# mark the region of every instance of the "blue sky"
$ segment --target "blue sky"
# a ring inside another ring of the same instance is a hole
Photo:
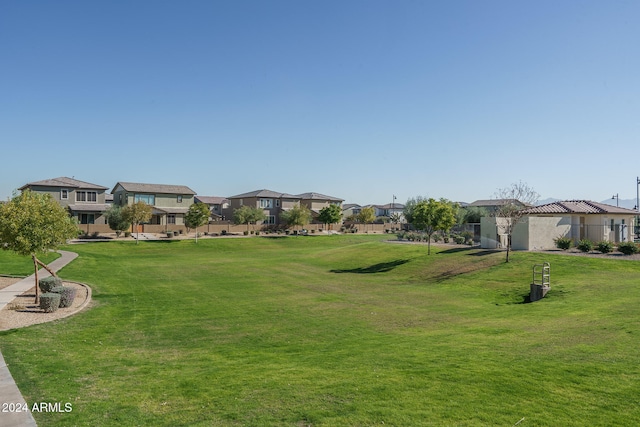
[[[263,188],[296,194],[311,191],[337,196],[354,203],[388,203],[396,194],[398,203],[416,195],[470,202],[493,197],[498,189],[523,180],[545,198],[603,200],[618,192],[620,198],[636,199],[640,126],[640,26],[640,2],[632,1],[299,1],[96,1],[5,1],[0,4],[0,198],[6,199],[14,189],[28,182],[65,175],[109,187],[120,181],[189,185],[199,194],[228,196]]]

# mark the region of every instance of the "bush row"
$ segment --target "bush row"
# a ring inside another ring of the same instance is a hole
[[[473,234],[469,232],[464,232],[460,234],[435,233],[431,236],[433,241],[437,243],[441,241],[445,243],[453,242],[457,244],[462,244],[473,245]],[[406,240],[420,242],[422,241],[427,242],[429,237],[426,233],[416,232],[407,232],[403,231],[396,234],[399,240]]]
[[[577,249],[585,253],[591,252],[594,249],[604,254],[613,252],[615,247],[613,243],[608,241],[602,241],[595,243],[587,239],[581,239],[576,245]],[[619,243],[617,246],[618,251],[626,255],[631,255],[640,252],[640,248],[636,243],[628,241]],[[573,242],[570,238],[560,237],[554,240],[556,247],[563,250],[567,250],[572,246]]]

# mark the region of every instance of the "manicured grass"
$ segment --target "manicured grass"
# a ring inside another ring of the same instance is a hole
[[[251,426],[426,425],[443,426],[513,425],[524,417],[519,426],[591,426],[634,425],[640,417],[638,374],[640,370],[639,262],[514,252],[511,263],[504,264],[504,254],[475,250],[435,250],[427,257],[425,246],[387,243],[379,236],[333,236],[325,237],[226,239],[132,244],[115,242],[72,246],[81,256],[61,272],[61,277],[91,283],[96,306],[70,319],[0,334],[2,352],[28,402],[72,402],[73,412],[34,414],[39,425]],[[549,261],[552,268],[552,290],[544,300],[533,304],[522,303],[529,290],[532,264]]]
[[[34,273],[34,266],[31,257],[27,256],[22,256],[10,251],[0,251],[0,274],[14,276],[28,276]],[[44,263],[49,263],[61,256],[58,253],[50,252],[36,257]]]

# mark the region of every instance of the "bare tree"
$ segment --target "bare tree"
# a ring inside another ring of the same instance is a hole
[[[509,263],[509,257],[513,230],[525,215],[526,208],[534,205],[538,200],[539,194],[532,189],[529,185],[521,181],[514,183],[507,187],[500,189],[496,192],[497,206],[495,213],[497,229],[507,236],[507,243],[506,262]]]

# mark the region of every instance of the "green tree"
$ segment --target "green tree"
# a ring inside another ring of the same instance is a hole
[[[211,213],[210,209],[208,205],[203,203],[195,203],[190,206],[188,211],[185,217],[185,224],[188,229],[194,228],[196,236],[195,240],[197,244],[198,235],[197,228],[202,225],[206,224],[210,217]]]
[[[307,206],[298,204],[292,208],[286,211],[282,212],[281,217],[282,221],[289,227],[303,226],[308,224],[311,220],[311,212]]]
[[[111,229],[115,231],[118,238],[122,232],[127,231],[131,227],[131,223],[126,220],[123,216],[122,210],[121,206],[113,205],[104,214],[106,218],[108,224]]]
[[[259,208],[244,205],[239,208],[234,210],[233,217],[234,215],[234,224],[247,224],[247,233],[249,230],[249,224],[264,220],[266,216],[263,210]]]
[[[357,217],[359,222],[361,222],[365,225],[365,229],[367,223],[372,223],[374,222],[376,218],[375,213],[375,209],[372,207],[363,207]]]
[[[0,248],[10,250],[24,256],[30,256],[33,260],[35,275],[35,304],[39,301],[38,266],[42,266],[54,276],[57,275],[36,257],[48,251],[53,250],[70,239],[78,236],[79,230],[73,219],[69,216],[68,212],[47,194],[39,194],[26,190],[8,202],[0,205]]]
[[[428,253],[430,256],[430,248],[431,238],[434,232],[439,231],[448,231],[456,222],[456,210],[455,205],[445,199],[437,201],[431,198],[427,200],[423,200],[417,203],[412,213],[413,224],[416,229],[424,231],[428,237]]]
[[[342,210],[340,206],[335,204],[331,204],[323,208],[319,211],[318,220],[322,222],[328,228],[332,224],[339,223],[342,218]]]
[[[526,213],[526,209],[536,203],[539,197],[538,193],[533,190],[529,185],[520,181],[497,191],[496,198],[501,201],[495,212],[496,222],[497,229],[507,236],[507,242],[506,261],[508,264],[511,247],[512,236],[515,226],[522,220]]]
[[[465,224],[480,223],[481,218],[489,215],[488,211],[484,207],[468,206],[458,210],[457,219],[458,217],[458,224]]]
[[[418,197],[408,199],[403,210],[403,215],[407,223],[412,224],[414,223],[413,217],[413,213],[417,204],[428,199],[422,196],[416,196]]]
[[[123,219],[134,227],[136,232],[136,245],[139,241],[139,233],[138,229],[140,224],[147,222],[151,219],[152,213],[152,207],[149,205],[141,201],[126,206],[122,209],[122,213]]]

